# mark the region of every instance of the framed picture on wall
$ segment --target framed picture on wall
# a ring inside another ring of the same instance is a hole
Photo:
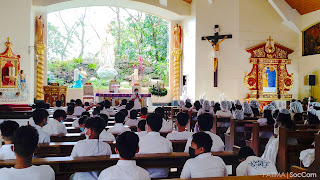
[[[316,54],[320,54],[320,23],[318,23],[310,27],[303,32],[303,56],[313,55]]]

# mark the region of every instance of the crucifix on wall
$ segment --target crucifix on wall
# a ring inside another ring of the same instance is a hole
[[[211,43],[212,47],[213,47],[213,51],[214,67],[214,87],[217,87],[218,85],[218,59],[220,54],[219,51],[219,47],[220,43],[226,39],[232,38],[232,35],[219,35],[220,30],[219,25],[215,25],[214,32],[215,32],[214,36],[208,36],[202,37],[202,40],[206,40]]]

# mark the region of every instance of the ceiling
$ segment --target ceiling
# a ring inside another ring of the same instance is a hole
[[[315,11],[320,9],[320,0],[286,0],[287,3],[294,9],[295,9],[302,15]]]

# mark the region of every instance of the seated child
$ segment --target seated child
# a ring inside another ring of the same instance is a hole
[[[169,140],[188,140],[193,134],[192,132],[186,131],[186,125],[188,124],[189,120],[189,116],[188,114],[184,112],[181,112],[177,114],[177,125],[178,131],[174,131],[168,134],[166,137]]]
[[[104,102],[104,107],[101,112],[101,113],[105,114],[109,116],[114,116],[116,113],[112,107],[111,109],[111,105],[110,101],[106,100]]]
[[[149,173],[144,169],[136,165],[136,161],[131,159],[135,158],[135,154],[139,151],[138,142],[139,144],[139,138],[134,132],[130,132],[128,131],[121,134],[117,137],[115,150],[118,155],[119,153],[120,159],[116,165],[110,167],[106,169],[101,172],[98,180],[112,180],[119,179],[123,180],[127,179],[134,180],[150,180]]]
[[[114,127],[111,128],[106,131],[113,134],[121,134],[123,132],[127,131],[131,131],[130,128],[126,127],[125,128],[123,124],[125,119],[125,114],[122,112],[118,112],[117,114],[116,112],[115,119],[115,123]]]
[[[130,112],[130,116],[129,121],[128,119],[125,123],[125,125],[130,126],[136,127],[138,123],[137,117],[138,113],[138,111],[136,110],[131,110]]]
[[[1,135],[4,142],[4,144],[0,149],[0,160],[12,159],[16,159],[15,153],[13,151],[13,140],[15,131],[19,128],[19,124],[17,122],[8,120],[9,121],[5,121],[0,124]]]
[[[80,116],[82,113],[83,112],[87,110],[83,108],[82,105],[83,105],[81,100],[79,99],[76,100],[76,106],[75,104],[73,116]]]
[[[142,107],[144,108],[141,108],[140,114],[140,118],[138,118],[139,120],[144,119],[145,120],[148,113],[148,109],[146,107]]]
[[[221,177],[228,176],[225,163],[224,162],[220,157],[211,155],[211,148],[213,144],[212,145],[213,142],[211,138],[207,133],[203,132],[199,132],[192,135],[192,140],[191,145],[189,148],[189,152],[191,159],[187,160],[184,166],[180,176],[181,179],[194,178],[217,177]]]
[[[140,137],[145,136],[147,133],[145,129],[146,124],[146,120],[141,120],[138,122],[137,131],[137,135]]]
[[[62,102],[59,100],[56,101],[56,106],[53,107],[53,111],[55,111],[59,109],[61,110],[65,110],[62,106]]]
[[[172,124],[164,119],[164,109],[160,107],[158,107],[155,109],[155,113],[157,113],[161,116],[163,120],[162,127],[160,131],[161,132],[172,132],[173,129]]]
[[[39,139],[39,135],[37,131],[34,127],[30,126],[23,126],[16,130],[13,140],[14,151],[16,155],[16,163],[14,167],[8,168],[4,168],[0,169],[0,174],[1,180],[30,180],[28,179],[37,180],[55,180],[55,174],[53,170],[49,165],[45,165],[37,166],[32,165],[32,157],[38,145]]]
[[[67,109],[67,118],[65,119],[74,119],[73,112],[74,114],[74,106],[68,106]]]
[[[65,111],[63,110],[56,110],[53,115],[53,118],[55,119],[49,119],[48,122],[42,129],[46,132],[51,136],[52,135],[63,135],[67,134],[67,130],[63,122],[66,118],[67,116]]]
[[[116,140],[113,134],[107,132],[105,128],[100,134],[99,140],[100,139],[102,141],[106,142],[106,141],[110,142],[114,142]],[[99,114],[100,117],[106,122],[106,126],[108,126],[108,116],[105,114]]]
[[[118,108],[117,107],[118,113],[121,109],[125,109],[126,108],[127,100],[128,99],[123,99],[122,98],[121,103]]]
[[[39,143],[50,143],[50,135],[41,128],[47,124],[47,119],[49,115],[46,109],[37,109],[33,111],[33,119],[35,124],[32,126],[35,127],[38,132],[39,136]]]

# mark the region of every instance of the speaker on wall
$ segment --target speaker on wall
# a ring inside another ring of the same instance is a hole
[[[309,75],[309,86],[315,86],[316,82],[316,76],[314,75]]]

